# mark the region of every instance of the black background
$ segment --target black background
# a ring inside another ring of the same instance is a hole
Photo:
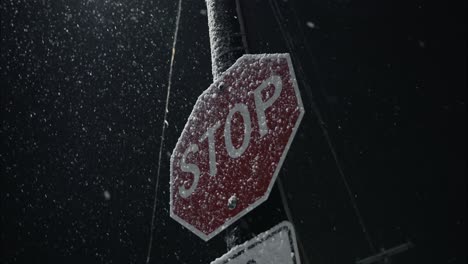
[[[315,263],[352,263],[373,253],[365,239],[312,103],[316,104],[370,235],[378,251],[411,240],[416,246],[393,259],[394,263],[466,263],[466,1],[430,3],[426,1],[357,1],[345,0],[319,1],[241,1],[251,53],[291,52],[299,80],[306,114],[279,176],[283,181],[296,228],[305,250],[302,259]],[[177,5],[177,1],[1,1],[1,263],[142,263],[146,259],[161,131]],[[273,190],[269,200],[226,231],[206,243],[168,217],[169,156],[197,97],[212,81],[205,1],[183,1],[168,118],[169,123],[163,154],[152,263],[206,263],[224,254],[233,243],[238,244],[286,219],[277,188]],[[272,3],[277,3],[283,17],[282,24],[292,39],[292,49],[287,45],[273,12]]]

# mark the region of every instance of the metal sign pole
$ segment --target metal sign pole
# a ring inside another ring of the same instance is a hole
[[[206,0],[208,20],[211,54],[213,82],[240,57],[244,54],[248,53],[248,49],[243,19],[240,7],[239,0]],[[227,239],[228,249],[234,241],[229,242],[229,237],[234,235],[235,229],[227,228]]]
[[[242,18],[239,7],[239,2],[236,0],[206,0],[211,51],[211,55],[213,79],[214,81],[240,57],[247,52],[247,48],[243,26]]]

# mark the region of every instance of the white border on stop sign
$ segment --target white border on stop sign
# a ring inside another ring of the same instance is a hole
[[[178,222],[205,241],[208,241],[252,210],[267,200],[269,196],[280,170],[301,122],[305,112],[303,105],[291,59],[289,53],[279,53],[275,54],[246,54],[241,57],[227,70],[207,89],[199,96],[196,102],[212,89],[216,89],[218,82],[229,72],[234,68],[237,67],[240,62],[245,59],[253,59],[259,60],[262,58],[272,56],[279,58],[284,58],[287,60],[290,76],[296,96],[298,106],[300,113],[298,118],[293,128],[290,136],[276,168],[265,195],[260,198],[251,205],[227,221],[222,225],[209,234],[207,235],[202,232],[175,214],[173,212],[173,194],[172,190],[173,176],[173,170],[174,150],[171,155],[170,164],[170,217]],[[176,144],[180,141],[183,135],[183,131],[186,131],[189,122],[187,118],[187,122]],[[194,108],[189,116],[190,118],[195,110]]]

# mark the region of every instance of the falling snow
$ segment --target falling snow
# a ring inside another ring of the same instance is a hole
[[[111,195],[110,195],[109,191],[105,190],[107,191],[104,191],[103,195],[104,195],[105,200],[110,200],[111,199]]]
[[[315,28],[316,27],[315,23],[311,22],[312,21],[307,21],[306,26],[307,24],[307,27],[311,28]]]

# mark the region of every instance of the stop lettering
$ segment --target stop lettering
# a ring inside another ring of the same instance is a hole
[[[209,239],[267,199],[304,112],[289,54],[272,54],[270,55],[244,55],[199,97],[171,156],[170,208],[171,217],[205,240]]]

